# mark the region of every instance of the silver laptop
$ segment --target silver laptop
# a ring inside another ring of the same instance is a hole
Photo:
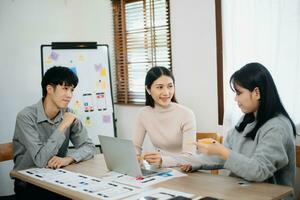
[[[170,171],[169,169],[164,168],[148,169],[141,167],[137,159],[136,152],[135,148],[131,140],[120,139],[118,138],[98,135],[101,147],[108,170],[114,171],[125,174],[135,177],[146,177]]]

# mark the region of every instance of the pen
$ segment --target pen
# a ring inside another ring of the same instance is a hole
[[[143,183],[149,182],[155,180],[155,178],[150,178],[152,179],[145,180],[140,183]]]

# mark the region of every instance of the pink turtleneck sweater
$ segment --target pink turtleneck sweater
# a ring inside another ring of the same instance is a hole
[[[146,134],[147,134],[156,150],[160,151],[162,156],[162,165],[165,167],[169,167],[176,166],[181,164],[180,157],[188,156],[191,155],[187,152],[194,152],[195,147],[190,143],[196,140],[196,125],[194,113],[190,109],[179,104],[171,102],[168,107],[162,107],[156,104],[154,108],[147,106],[141,108],[138,114],[137,118],[137,122],[133,138],[133,142],[136,147],[138,155],[142,153],[142,147]]]

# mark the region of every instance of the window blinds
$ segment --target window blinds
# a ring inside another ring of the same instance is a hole
[[[171,68],[171,47],[170,28],[169,5],[169,0],[114,0],[114,19],[115,41],[117,84],[117,103],[134,104],[141,104],[145,102],[145,92],[144,79],[149,68],[156,66],[163,66]]]

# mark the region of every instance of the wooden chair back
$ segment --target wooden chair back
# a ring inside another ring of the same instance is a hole
[[[13,158],[13,144],[11,141],[10,143],[6,143],[0,144],[0,162],[10,160],[14,159]]]
[[[219,143],[223,143],[223,137],[217,134],[218,133],[212,133],[214,132],[209,133],[205,132],[206,133],[200,132],[199,131],[196,135],[197,142],[200,139],[211,138],[219,142]],[[219,174],[219,170],[211,170],[211,174]]]

